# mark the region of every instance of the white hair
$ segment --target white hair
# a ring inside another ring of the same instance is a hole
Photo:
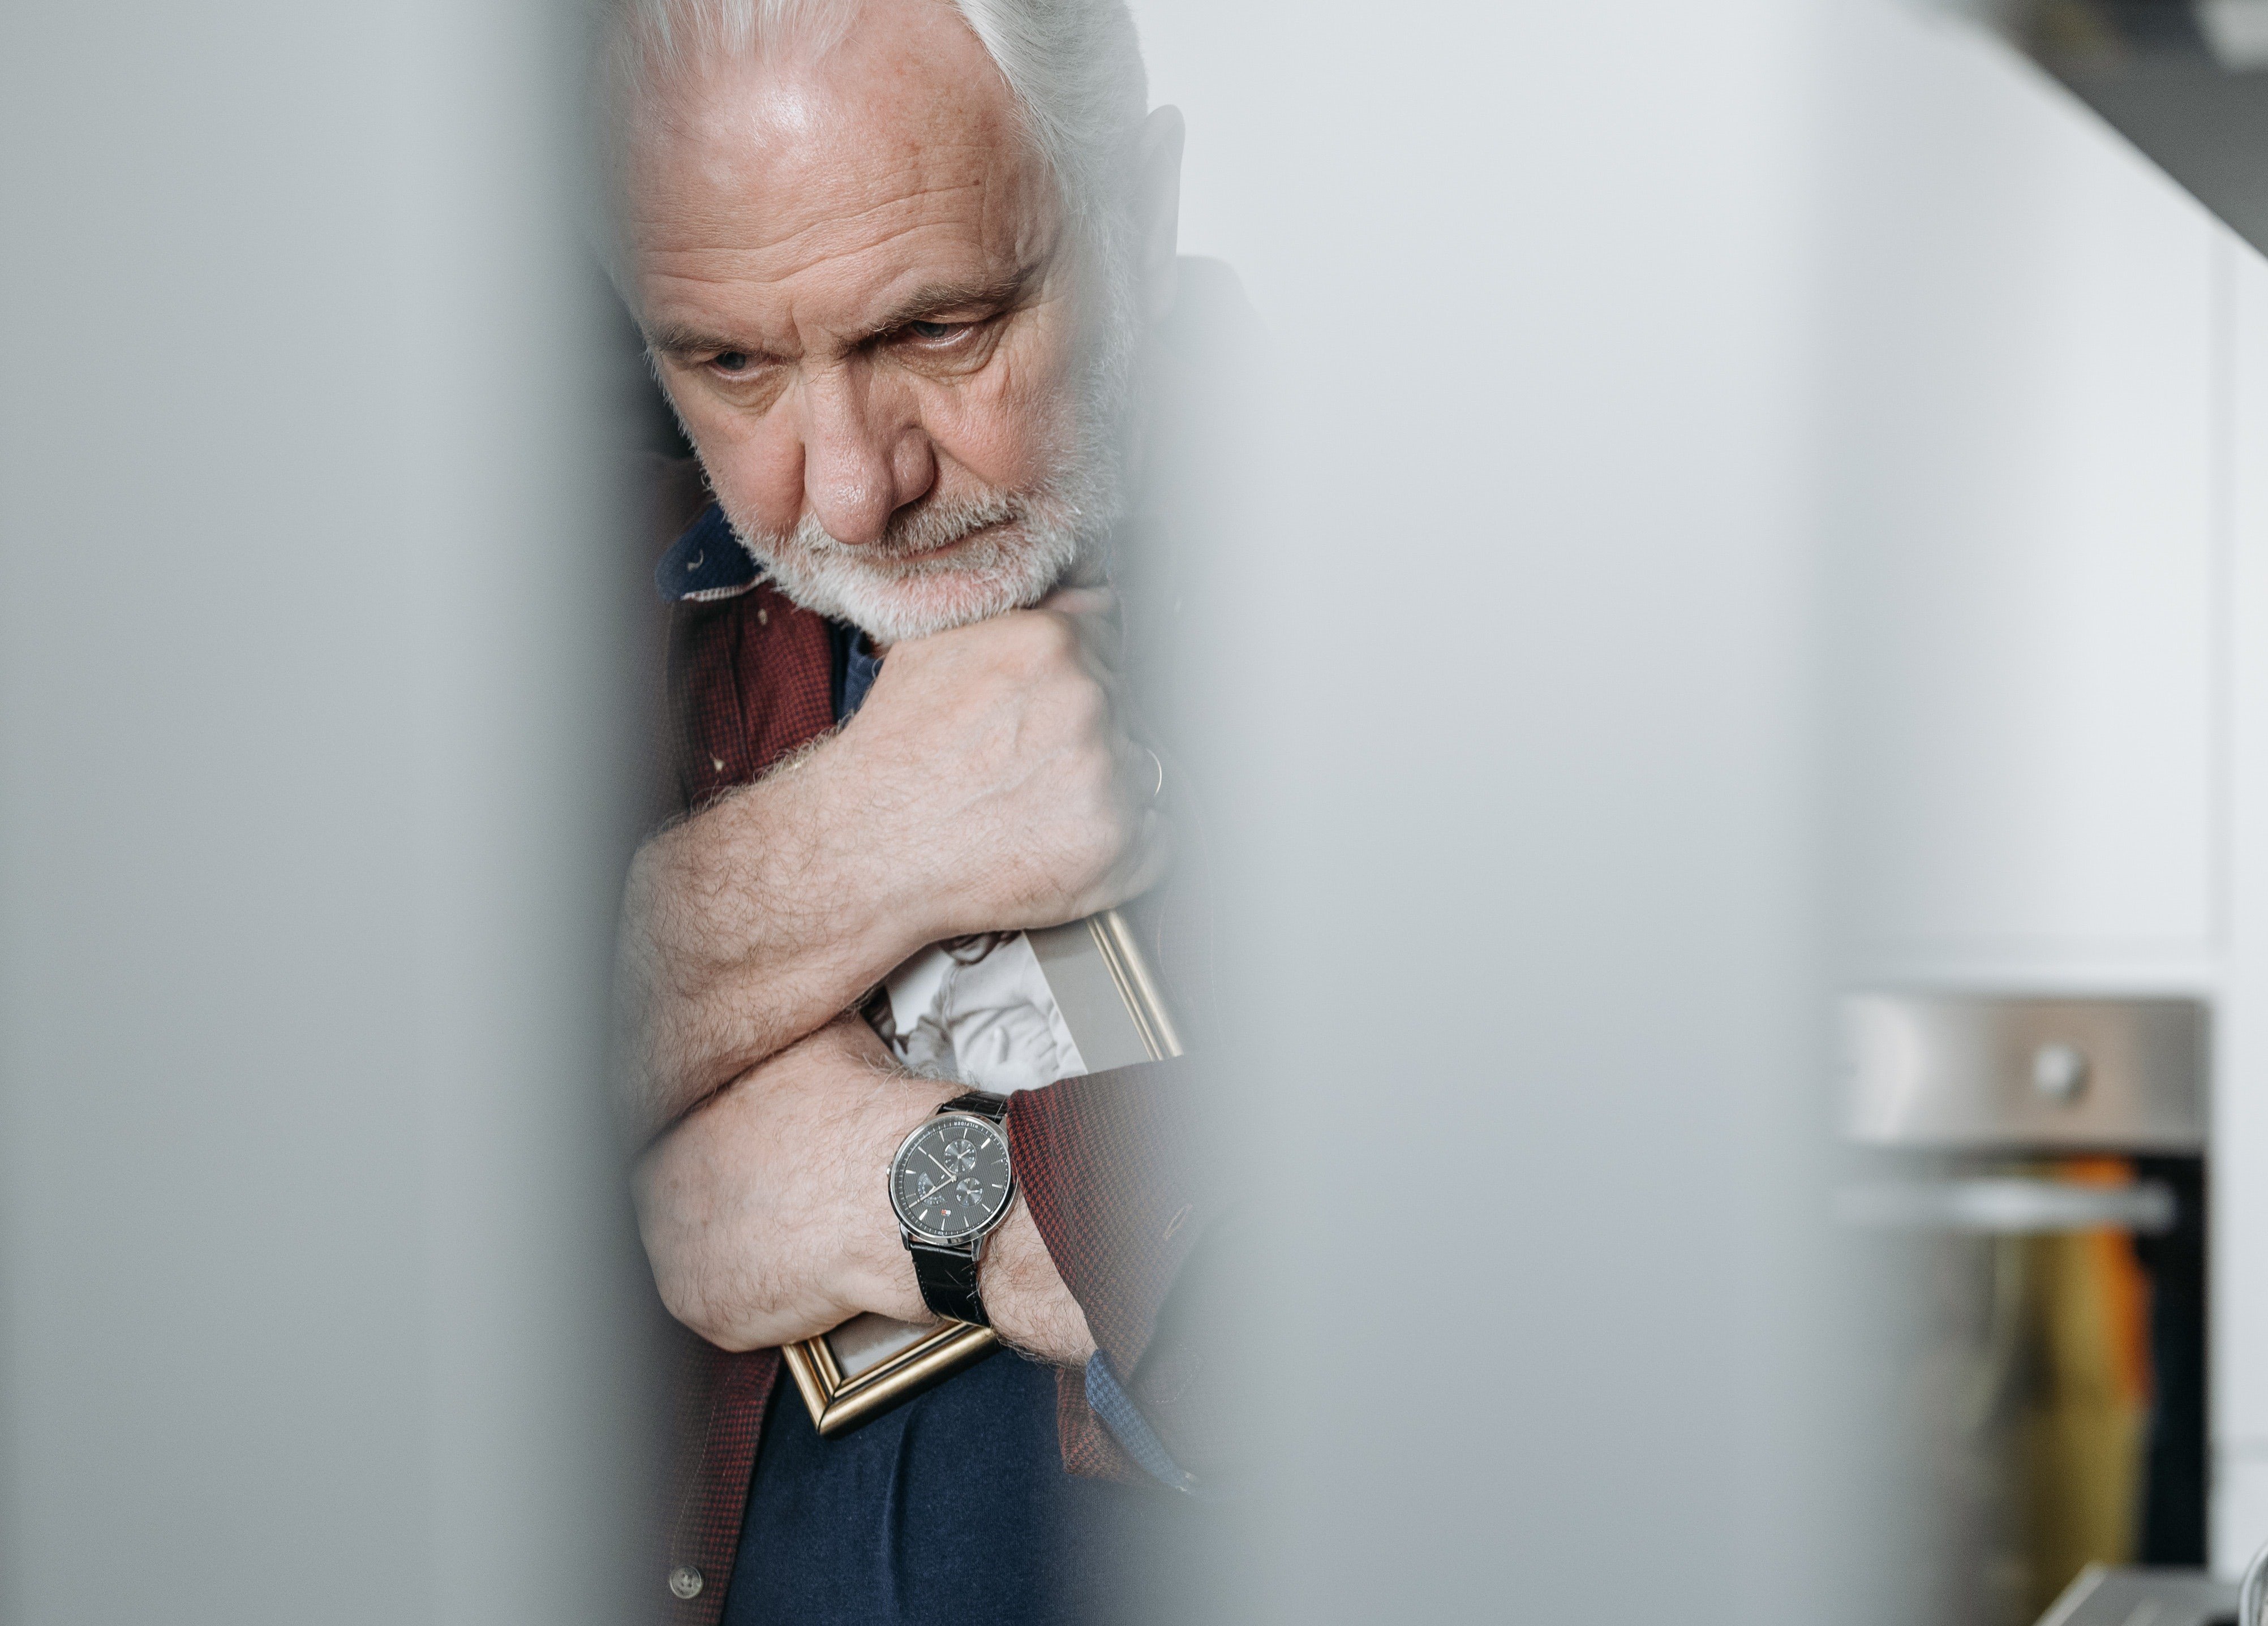
[[[1126,197],[1125,181],[1135,136],[1147,111],[1147,84],[1135,26],[1125,0],[936,0],[954,9],[981,42],[1011,92],[1026,137],[1051,173],[1070,224],[1107,244],[1116,238]],[[619,148],[621,123],[658,81],[716,60],[758,59],[790,43],[822,54],[846,35],[867,0],[607,0],[598,60],[611,147]]]
[[[1088,254],[1090,318],[1044,477],[1027,491],[976,491],[897,514],[879,543],[844,548],[811,515],[786,533],[767,532],[753,516],[725,511],[737,537],[792,600],[893,643],[1029,606],[1103,555],[1123,504],[1123,432],[1140,327],[1130,187],[1137,136],[1147,110],[1147,85],[1127,0],[932,0],[952,6],[976,35],[1006,82],[1023,135],[1051,177],[1070,235]],[[818,56],[841,42],[870,0],[608,0],[598,64],[608,160],[619,187],[631,121],[659,87],[710,63],[760,60],[792,48]],[[955,541],[963,544],[948,565],[921,556]],[[610,255],[618,286],[637,305],[620,257]]]

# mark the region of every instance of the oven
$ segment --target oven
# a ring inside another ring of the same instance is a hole
[[[1874,1460],[1863,1470],[1896,1516],[1885,1523],[1917,1622],[1925,1626],[2030,1626],[2089,1564],[2197,1566],[2205,1563],[2208,1464],[2205,1416],[2208,1009],[2197,1000],[2009,997],[1879,990],[1845,1000],[1847,1166],[1836,1199],[1866,1288],[1864,1401]]]

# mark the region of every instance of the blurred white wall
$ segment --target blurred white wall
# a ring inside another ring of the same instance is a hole
[[[590,340],[571,227],[563,18],[515,0],[329,8],[229,0],[215,4],[8,8],[0,23],[0,1618],[13,1623],[622,1621],[620,1556],[637,1505],[627,1245],[596,1089],[619,765],[608,506],[583,418]]]
[[[1839,1580],[1822,1366],[1837,1316],[1810,1255],[1825,1208],[1810,1187],[1825,1112],[1815,1043],[1810,783],[1812,562],[1806,438],[1811,14],[1802,4],[1235,7],[1139,0],[1154,93],[1188,114],[1185,247],[1235,263],[1271,328],[1284,384],[1286,467],[1238,559],[1244,643],[1219,679],[1241,766],[1235,790],[1245,899],[1264,915],[1251,1104],[1279,1267],[1267,1290],[1277,1461],[1244,1619],[1860,1621],[1874,1600],[1823,1595]]]

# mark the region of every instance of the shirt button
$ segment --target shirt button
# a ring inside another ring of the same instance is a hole
[[[670,1591],[679,1600],[690,1600],[697,1597],[704,1588],[704,1578],[700,1570],[693,1565],[679,1565],[670,1571],[667,1583]]]

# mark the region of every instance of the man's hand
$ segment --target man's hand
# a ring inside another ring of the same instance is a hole
[[[841,1019],[755,1069],[679,1125],[646,1156],[637,1176],[641,1229],[666,1306],[696,1333],[730,1350],[769,1347],[815,1335],[865,1310],[914,1322],[929,1321],[887,1198],[887,1166],[901,1140],[961,1087],[915,1078],[892,1068],[880,1042],[856,1016]],[[1094,1350],[1092,1336],[1020,1201],[988,1241],[979,1281],[988,1311],[1004,1338],[1060,1365],[1080,1365]]]
[[[845,729],[776,773],[656,837],[637,857],[626,892],[619,970],[626,1120],[635,1139],[647,1138],[766,1057],[825,1023],[925,944],[970,933],[1056,924],[1122,901],[1154,884],[1167,858],[1163,819],[1150,803],[1157,770],[1148,752],[1130,739],[1117,696],[1116,636],[1106,592],[1076,588],[1058,592],[1042,607],[892,648],[867,703]]]
[[[1130,737],[1115,670],[1118,642],[1109,594],[1100,589],[1063,589],[1037,608],[893,647],[866,703],[830,752],[826,774],[868,817],[865,830],[873,860],[890,872],[919,945],[970,933],[1056,925],[1123,901],[1155,884],[1166,862],[1162,818],[1150,802],[1159,770],[1149,752]]]

